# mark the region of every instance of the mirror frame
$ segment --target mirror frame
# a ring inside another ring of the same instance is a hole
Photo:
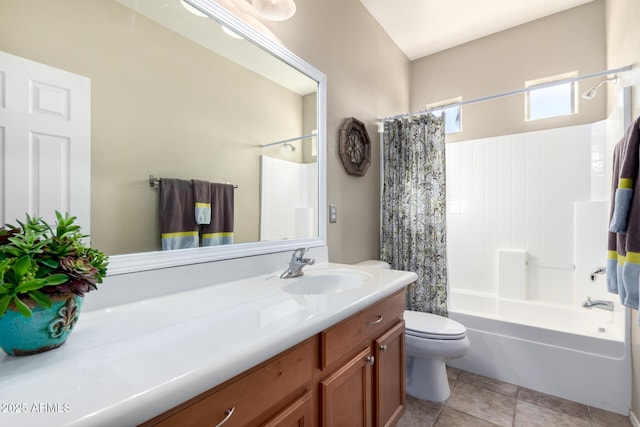
[[[257,46],[301,72],[318,83],[317,98],[317,135],[318,153],[317,157],[318,173],[318,236],[311,238],[243,243],[213,247],[205,247],[167,251],[161,251],[109,256],[108,276],[112,276],[130,273],[244,257],[287,251],[302,247],[313,247],[326,246],[326,88],[327,80],[326,75],[271,39],[264,35],[212,0],[184,0],[209,15],[212,19],[229,28]]]

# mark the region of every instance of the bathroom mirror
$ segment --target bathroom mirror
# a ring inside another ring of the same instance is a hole
[[[326,244],[325,217],[325,118],[326,76],[211,0],[56,0],[4,1],[0,6],[0,51],[86,77],[91,81],[91,244],[111,255],[110,275],[289,250]],[[158,187],[150,187],[150,175],[159,178],[195,179],[236,184],[234,244],[159,252]],[[262,177],[271,159],[287,165],[303,165],[311,171],[309,181],[293,190],[280,188],[281,181],[299,184],[299,179]],[[290,233],[281,231],[265,232],[269,223],[278,224],[284,216],[302,214],[303,232]],[[197,8],[188,12],[185,4]]]

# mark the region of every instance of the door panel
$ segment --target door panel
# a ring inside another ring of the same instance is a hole
[[[90,231],[90,79],[6,53],[0,52],[0,199],[0,223],[15,223],[16,219],[23,220],[25,213],[42,217],[49,222],[55,222],[54,211],[68,212],[78,217],[78,224],[87,235]]]

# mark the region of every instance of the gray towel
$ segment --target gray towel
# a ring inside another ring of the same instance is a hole
[[[162,246],[162,250],[166,250],[190,248],[198,247],[198,242],[199,238],[198,233],[199,226],[195,222],[195,212],[193,193],[193,187],[191,181],[177,179],[163,178],[160,182],[159,207]]]
[[[234,238],[233,234],[234,228],[234,187],[230,184],[211,183],[211,224],[203,226],[202,235],[202,246],[214,246],[228,244],[232,244]]]
[[[637,119],[628,129],[623,138],[615,145],[613,163],[611,220],[608,238],[607,279],[607,287],[608,291],[619,295],[622,304],[634,309],[638,309],[640,294],[640,187],[639,164],[640,144],[640,119]]]

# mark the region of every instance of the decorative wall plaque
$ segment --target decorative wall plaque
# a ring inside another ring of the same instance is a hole
[[[371,158],[370,139],[364,123],[352,117],[347,119],[340,130],[339,141],[339,154],[347,173],[353,175],[360,176],[364,176],[371,162]]]

